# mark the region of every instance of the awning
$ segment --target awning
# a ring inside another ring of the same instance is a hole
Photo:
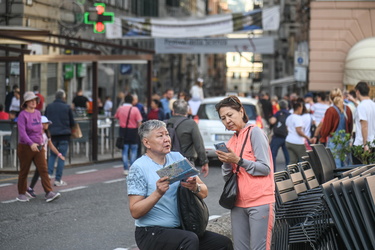
[[[347,55],[345,66],[344,78],[343,79],[344,85],[356,85],[360,81],[374,81],[375,77],[375,37],[371,37],[363,40],[354,45],[350,50]]]

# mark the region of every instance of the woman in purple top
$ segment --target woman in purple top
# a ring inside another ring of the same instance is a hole
[[[46,194],[45,197],[47,202],[50,202],[59,197],[60,193],[53,193],[47,170],[47,165],[45,157],[45,150],[43,146],[43,135],[42,137],[43,130],[40,111],[35,109],[40,98],[30,91],[24,94],[24,101],[21,108],[23,108],[18,117],[17,126],[18,124],[19,142],[17,152],[20,163],[20,168],[18,180],[18,191],[19,195],[16,199],[22,202],[30,201],[26,195],[27,185],[27,178],[30,168],[33,161],[40,174],[42,186]]]

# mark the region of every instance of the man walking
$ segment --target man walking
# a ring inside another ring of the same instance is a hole
[[[187,118],[188,109],[188,105],[186,101],[179,99],[181,100],[176,100],[173,104],[173,116],[168,120],[167,124],[174,124],[178,123],[182,119],[186,119],[181,122],[177,128],[175,128],[176,136],[178,137],[180,144],[180,153],[190,161],[194,164],[194,163],[198,158],[198,163],[201,168],[201,172],[204,173],[204,177],[208,176],[209,171],[208,162],[209,162],[207,157],[204,145],[199,129],[195,121]]]
[[[363,146],[364,151],[370,151],[375,152],[375,147],[372,143],[375,138],[375,103],[370,99],[369,94],[370,89],[368,83],[361,81],[355,86],[356,96],[360,100],[360,104],[357,107],[355,115],[356,133],[355,140],[353,144],[355,146]],[[353,164],[361,164],[360,160],[353,156]],[[371,143],[369,147],[368,143]]]
[[[163,97],[160,101],[162,105],[165,115],[166,118],[170,118],[171,116],[171,102],[175,101],[174,100],[173,98],[174,94],[174,90],[172,89],[167,89],[164,94],[164,99]]]
[[[71,129],[75,124],[72,110],[69,105],[65,103],[66,95],[64,90],[61,89],[56,92],[54,102],[48,105],[45,112],[45,116],[53,123],[49,127],[51,138],[53,144],[65,158],[68,150],[71,133]],[[56,175],[54,185],[57,186],[64,186],[68,184],[62,180],[63,170],[65,163],[66,162],[59,157],[57,164]],[[56,159],[58,156],[51,150],[50,155],[48,162],[48,174],[52,176]]]
[[[285,165],[289,165],[289,154],[286,145],[285,140],[288,134],[288,130],[286,126],[286,120],[290,113],[288,110],[288,102],[285,100],[280,100],[279,102],[280,110],[272,117],[271,117],[269,121],[272,126],[273,130],[273,135],[270,144],[274,166],[274,172],[276,172],[276,158],[280,147],[281,147],[284,155],[285,161]]]

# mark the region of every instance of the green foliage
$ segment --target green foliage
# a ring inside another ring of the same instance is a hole
[[[333,149],[332,148],[332,153],[336,159],[337,156],[341,161],[345,162],[347,158],[347,157],[351,152],[351,138],[350,133],[345,133],[345,130],[340,130],[336,133],[331,133],[332,137],[330,140],[335,145]]]
[[[352,149],[353,155],[357,158],[365,165],[370,164],[375,162],[375,153],[374,153],[370,151],[364,151],[364,149],[362,145],[357,145],[359,146],[353,146]],[[370,150],[371,148],[371,145],[375,145],[375,138],[372,142],[369,142],[365,143],[369,146]]]

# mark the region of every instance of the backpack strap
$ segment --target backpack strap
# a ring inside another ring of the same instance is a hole
[[[183,117],[179,119],[175,122],[176,123],[170,122],[170,118],[169,120],[167,120],[166,124],[167,122],[167,128],[169,124],[172,124],[174,129],[176,130],[179,125],[184,121],[190,119],[186,117]]]

